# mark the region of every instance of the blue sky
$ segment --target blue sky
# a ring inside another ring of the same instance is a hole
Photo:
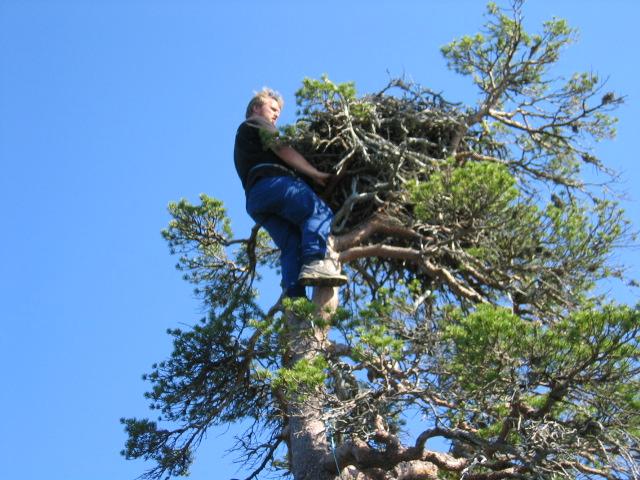
[[[281,91],[287,103],[280,122],[288,123],[295,120],[294,93],[303,78],[328,74],[334,81],[355,81],[360,93],[382,89],[390,76],[406,75],[454,100],[475,101],[475,92],[469,81],[448,71],[438,48],[456,37],[479,30],[485,3],[478,0],[320,1],[249,1],[0,0],[0,204],[3,208],[1,246],[0,412],[0,453],[4,478],[64,480],[133,479],[147,468],[143,462],[128,462],[118,455],[126,438],[117,420],[122,416],[148,416],[141,375],[171,351],[165,329],[195,322],[204,315],[191,287],[181,280],[159,232],[168,223],[167,202],[184,197],[195,202],[201,191],[225,201],[237,235],[245,235],[252,226],[232,163],[233,137],[252,93],[266,84]],[[640,226],[640,195],[633,189],[639,170],[636,157],[640,107],[639,69],[636,52],[640,4],[634,0],[529,1],[525,8],[526,22],[534,31],[542,20],[560,15],[581,31],[579,42],[567,49],[557,73],[588,70],[610,77],[608,87],[628,97],[620,112],[619,138],[597,146],[598,155],[620,172],[628,217]],[[201,448],[191,476],[194,480],[243,476],[225,453],[234,429],[213,431]],[[624,249],[617,256],[637,274],[640,261],[638,250]],[[637,293],[616,286],[611,294],[622,302],[636,303]],[[276,299],[277,288],[268,284],[262,297],[266,307]]]

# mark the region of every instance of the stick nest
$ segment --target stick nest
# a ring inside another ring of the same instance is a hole
[[[406,193],[408,182],[426,180],[451,154],[451,147],[460,131],[466,132],[462,114],[458,105],[446,101],[438,94],[402,80],[393,80],[380,92],[359,98],[329,83],[332,87],[318,93],[317,84],[312,95],[304,96],[304,87],[298,94],[302,117],[288,133],[288,141],[318,169],[336,175],[321,194],[336,213],[334,227],[336,233],[344,232],[365,221],[378,211],[398,219],[408,226],[412,223],[412,207]]]

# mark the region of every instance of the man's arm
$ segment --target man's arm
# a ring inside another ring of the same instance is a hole
[[[318,170],[312,165],[299,153],[291,147],[287,146],[277,146],[272,149],[280,159],[281,158],[284,162],[295,170],[310,177],[319,184],[324,186],[327,182],[331,175]]]

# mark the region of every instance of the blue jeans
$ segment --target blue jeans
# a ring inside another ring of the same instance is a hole
[[[297,282],[302,265],[314,259],[325,258],[327,239],[329,235],[333,214],[330,209],[305,182],[298,178],[286,176],[261,178],[251,187],[246,196],[246,209],[250,216],[268,232],[281,253],[282,286],[288,296],[304,296],[305,289]]]

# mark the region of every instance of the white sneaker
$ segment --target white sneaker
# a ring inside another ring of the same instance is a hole
[[[315,260],[303,266],[299,275],[298,281],[301,285],[308,286],[324,286],[333,287],[343,285],[347,283],[347,277],[341,273],[339,263],[335,260],[327,258],[325,259]]]

